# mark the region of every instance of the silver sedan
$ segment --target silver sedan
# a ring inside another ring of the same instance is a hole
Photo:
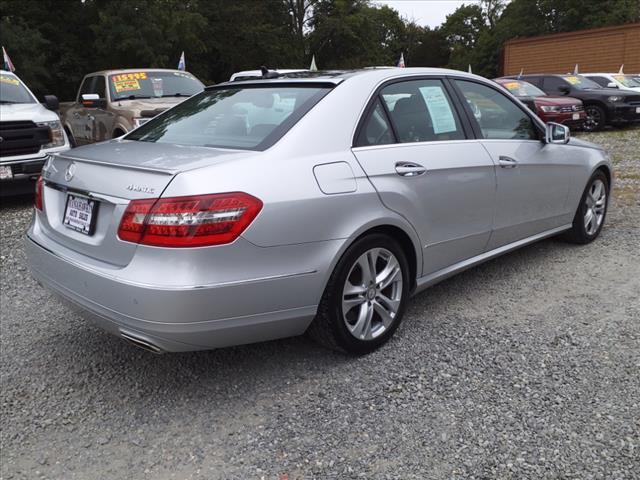
[[[24,240],[33,276],[106,330],[153,352],[207,349],[309,333],[324,345],[352,353],[366,353],[385,343],[398,327],[410,296],[460,271],[537,240],[560,234],[573,243],[589,243],[597,237],[605,220],[612,179],[610,157],[598,146],[572,138],[564,126],[544,123],[503,88],[483,78],[458,71],[410,68],[300,74],[226,83],[210,87],[117,140],[83,147],[50,157],[37,184],[34,219]]]

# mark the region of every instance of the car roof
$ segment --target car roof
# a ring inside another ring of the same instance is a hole
[[[104,70],[100,71],[92,72],[85,76],[98,75],[107,75],[127,73],[146,72],[152,71],[169,72],[181,72],[188,73],[190,72],[185,72],[181,70],[174,69],[156,68],[140,68],[136,69],[120,69]]]
[[[424,67],[412,67],[408,68],[388,67],[372,68],[368,68],[349,70],[333,70],[310,72],[312,71],[300,71],[282,74],[275,78],[261,78],[257,77],[252,79],[223,82],[207,88],[217,88],[221,86],[233,86],[255,84],[302,83],[328,83],[337,85],[349,79],[357,76],[358,78],[367,77],[373,80],[383,81],[390,79],[423,75],[431,75],[448,76],[452,75],[478,79],[488,82],[490,81],[482,77],[462,71],[438,68]]]

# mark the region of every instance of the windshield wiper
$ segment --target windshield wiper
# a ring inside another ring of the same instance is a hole
[[[0,104],[16,104],[23,103],[25,102],[21,102],[6,100],[0,100]]]
[[[189,96],[179,93],[176,93],[172,94],[162,95],[161,98],[170,97],[176,97]]]
[[[130,95],[126,97],[120,97],[115,100],[118,101],[127,100],[144,99],[149,99],[154,97],[146,96],[140,96],[134,95]]]

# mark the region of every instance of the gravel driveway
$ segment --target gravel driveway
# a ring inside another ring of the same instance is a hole
[[[208,352],[156,356],[134,348],[88,324],[61,305],[29,277],[20,240],[31,216],[30,199],[4,201],[1,211],[1,479],[296,479],[300,478],[441,479],[640,479],[640,132],[638,128],[582,136],[605,145],[614,155],[619,183],[601,239],[581,248],[550,239],[475,268],[419,294],[410,304],[403,324],[389,345],[364,358],[350,358],[321,349],[304,337]]]

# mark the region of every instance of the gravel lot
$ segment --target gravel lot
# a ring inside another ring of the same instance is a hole
[[[59,304],[29,277],[20,240],[31,216],[31,199],[4,201],[1,210],[1,479],[111,479],[296,479],[301,478],[442,479],[640,479],[640,299],[640,128],[581,136],[606,146],[614,154],[618,184],[602,236],[593,244],[579,248],[550,239],[470,270],[427,291],[412,300],[403,325],[389,345],[364,358],[349,358],[322,349],[302,338],[207,352],[158,356],[137,350],[91,326]]]

